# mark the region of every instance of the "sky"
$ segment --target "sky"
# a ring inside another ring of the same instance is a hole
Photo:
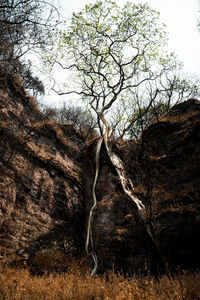
[[[190,73],[194,74],[200,77],[200,33],[197,28],[197,22],[200,17],[200,0],[145,0],[147,1],[139,0],[129,0],[130,2],[139,3],[147,3],[154,9],[160,12],[160,20],[166,24],[169,40],[169,50],[175,52],[183,63],[184,65],[184,71]],[[86,4],[95,2],[95,0],[60,0],[61,12],[63,17],[69,20],[73,12],[77,12],[83,9]],[[54,96],[53,95],[47,96],[45,98],[50,104],[53,100]],[[122,5],[128,1],[125,0],[115,0],[118,5]],[[57,103],[64,100],[60,99]]]

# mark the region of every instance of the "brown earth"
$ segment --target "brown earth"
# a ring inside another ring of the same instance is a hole
[[[161,269],[181,267],[187,269],[199,268],[200,234],[200,101],[191,99],[172,108],[169,114],[162,118],[159,122],[153,123],[144,131],[140,140],[112,142],[112,149],[123,161],[127,176],[131,179],[134,185],[134,192],[143,202],[147,209],[147,223],[151,228],[153,239],[148,234],[146,224],[142,221],[134,204],[124,193],[117,175],[103,145],[100,155],[100,170],[96,190],[98,204],[94,212],[92,223],[94,249],[98,257],[98,271],[103,272],[113,268],[127,272],[156,272]],[[1,259],[12,261],[19,259],[33,261],[38,252],[43,253],[48,249],[61,249],[66,256],[68,249],[76,249],[74,252],[85,255],[84,249],[89,211],[92,205],[92,188],[95,172],[95,155],[97,138],[86,139],[70,125],[48,120],[39,110],[34,98],[27,94],[20,79],[1,68],[0,77],[0,136],[0,241]],[[92,260],[88,259],[87,262],[92,265]]]

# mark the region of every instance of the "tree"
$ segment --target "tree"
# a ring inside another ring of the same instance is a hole
[[[189,77],[183,74],[173,72],[172,73],[167,72],[152,82],[148,82],[142,90],[138,89],[133,90],[131,98],[122,98],[119,102],[112,114],[111,119],[111,126],[117,129],[113,133],[113,137],[118,137],[122,138],[126,136],[130,138],[138,138],[141,134],[146,126],[153,120],[158,122],[160,117],[168,112],[173,105],[189,98],[196,98],[200,97],[200,79],[193,77]]]
[[[73,80],[74,89],[69,88],[66,92],[59,90],[58,94],[70,94],[74,93],[80,95],[83,100],[88,101],[97,114],[100,128],[100,116],[105,115],[117,100],[119,101],[125,95],[129,99],[133,90],[139,86],[143,86],[145,82],[155,81],[165,71],[179,67],[174,53],[164,55],[164,47],[166,44],[166,37],[165,26],[159,22],[159,13],[153,10],[146,4],[135,4],[128,2],[122,9],[114,2],[110,0],[102,1],[98,0],[94,4],[86,5],[82,11],[72,16],[71,25],[65,30],[57,32],[57,48],[46,54],[46,61],[53,66],[57,63],[65,69],[72,71],[74,75]],[[55,35],[52,35],[52,40],[55,45]]]
[[[34,92],[44,93],[44,88],[41,81],[36,77],[33,76],[31,69],[31,61],[25,60],[25,56],[33,50],[37,50],[41,44],[46,43],[48,38],[48,32],[56,26],[59,15],[57,9],[50,3],[40,0],[1,0],[0,3],[0,63],[5,65],[9,70],[21,75],[25,83],[25,87]]]
[[[53,119],[58,121],[64,123],[72,124],[77,130],[83,133],[92,134],[97,126],[95,118],[91,113],[90,110],[88,110],[78,106],[74,106],[66,105],[64,102],[63,106],[62,106],[58,108],[54,108],[46,105],[42,107],[42,111],[49,119]]]
[[[102,142],[104,141],[105,149],[120,181],[124,194],[135,203],[139,214],[146,227],[146,230],[152,240],[152,242],[156,244],[151,228],[151,220],[149,221],[145,206],[134,194],[134,185],[127,176],[121,160],[110,148],[109,143],[110,132],[108,122],[112,115],[112,110],[118,107],[120,101],[126,104],[126,99],[130,99],[138,89],[137,97],[149,88],[151,94],[150,101],[147,107],[149,107],[157,97],[157,95],[162,93],[162,89],[158,87],[158,81],[164,74],[177,69],[180,65],[173,53],[168,54],[165,52],[166,40],[165,26],[159,22],[159,14],[153,10],[146,4],[134,4],[128,1],[122,9],[113,0],[97,0],[94,4],[86,5],[82,11],[73,15],[70,26],[65,30],[61,31],[57,31],[56,35],[52,34],[52,46],[49,51],[44,47],[46,62],[50,64],[52,68],[57,64],[63,68],[73,72],[73,82],[66,82],[65,87],[67,87],[67,91],[57,90],[58,94],[76,94],[89,104],[96,114],[101,135],[97,143],[95,160],[96,168],[92,190],[93,200],[93,205],[89,213],[89,217],[86,241],[86,252],[93,257],[94,263],[92,274],[95,274],[98,264],[98,258],[93,248],[92,229],[91,225],[92,223],[93,212],[97,204],[97,200],[95,191],[99,170],[99,159]],[[130,119],[130,124],[124,129],[129,130],[134,121]],[[140,117],[144,114],[139,105],[140,111]],[[91,249],[89,252],[89,245]],[[158,249],[157,245],[154,246]]]

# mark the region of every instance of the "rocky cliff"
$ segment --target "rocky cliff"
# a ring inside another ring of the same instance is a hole
[[[112,150],[123,162],[127,179],[130,178],[133,184],[133,193],[144,203],[147,213],[145,222],[140,218],[136,206],[123,191],[119,177],[110,160],[104,144],[100,152],[100,168],[96,186],[97,204],[93,214],[92,227],[93,248],[98,258],[98,270],[103,272],[112,268],[129,272],[156,272],[162,269],[179,267],[187,269],[200,268],[199,254],[200,218],[200,101],[191,99],[172,108],[170,113],[157,122],[151,124],[144,132],[140,140],[119,141],[110,143]],[[1,259],[12,261],[18,258],[31,261],[38,252],[43,253],[53,246],[61,245],[63,255],[67,255],[67,247],[76,248],[84,255],[84,247],[87,230],[89,211],[93,204],[92,190],[95,174],[95,155],[98,138],[92,138],[90,143],[70,125],[48,120],[39,110],[33,97],[29,96],[24,89],[23,84],[19,78],[2,69],[0,76],[0,133],[1,137],[0,142],[0,250]],[[90,258],[87,262],[92,265]]]
[[[29,96],[23,88],[23,84],[19,78],[2,70],[0,82],[0,103],[1,107],[0,116],[0,167],[1,171],[0,176],[0,239],[1,259],[5,256],[10,261],[16,258],[28,259],[33,250],[32,243],[39,249],[49,245],[53,242],[58,243],[62,242],[66,237],[72,239],[77,243],[82,240],[84,226],[82,225],[84,212],[83,209],[83,191],[81,179],[83,170],[81,153],[85,144],[82,136],[69,125],[61,125],[54,121],[48,121],[39,110],[33,97]]]
[[[183,268],[188,269],[200,268],[200,244],[199,240],[200,234],[200,102],[194,99],[190,99],[185,102],[174,106],[169,113],[157,122],[151,124],[144,132],[139,141],[126,141],[113,144],[112,149],[123,161],[127,176],[134,184],[133,192],[141,199],[147,210],[146,225],[140,218],[135,205],[123,192],[117,175],[106,156],[105,150],[101,155],[101,168],[97,188],[98,205],[95,211],[94,222],[94,242],[102,270],[110,268],[114,265],[118,269],[133,272],[139,271],[143,272],[150,271],[154,273],[160,270]],[[148,232],[149,227],[151,231],[151,237]]]

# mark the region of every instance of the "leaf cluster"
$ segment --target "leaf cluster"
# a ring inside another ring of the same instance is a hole
[[[55,84],[53,90],[62,95],[76,94],[95,111],[99,128],[102,132],[101,117],[107,115],[107,119],[112,127],[114,136],[123,137],[132,134],[134,127],[138,136],[144,124],[149,120],[149,116],[162,104],[167,107],[190,96],[195,97],[199,95],[200,83],[176,74],[182,69],[182,64],[174,53],[169,53],[166,48],[167,42],[166,26],[159,21],[159,13],[146,4],[135,4],[129,1],[122,7],[118,6],[113,0],[96,0],[95,3],[86,5],[82,11],[73,14],[69,26],[52,34],[51,39],[52,46],[49,51],[44,47],[46,62],[53,68],[58,65],[65,70],[73,80],[67,80],[61,89],[57,90]]]
[[[167,64],[167,60],[160,54],[162,48],[166,45],[167,41],[165,27],[159,20],[159,13],[150,8],[147,4],[135,4],[128,2],[122,9],[114,2],[110,0],[104,1],[96,1],[95,4],[86,5],[82,11],[72,16],[71,23],[66,29],[57,33],[57,46],[54,54],[47,55],[49,61],[56,62],[64,68],[74,72],[76,79],[76,88],[68,93],[74,92],[81,95],[83,99],[90,99],[95,109],[104,112],[109,109],[116,100],[125,90],[136,87],[144,81],[153,79],[160,74],[161,65]]]

